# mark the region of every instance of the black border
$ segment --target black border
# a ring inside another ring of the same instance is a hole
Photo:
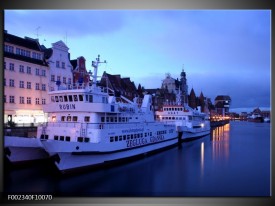
[[[4,10],[9,9],[150,9],[212,9],[262,9],[271,11],[271,17],[272,27],[274,18],[272,14],[272,9],[271,0],[251,0],[247,1],[235,0],[88,0],[49,0],[45,1],[37,0],[10,0],[6,1],[1,1],[1,18],[2,28],[4,27]],[[47,202],[6,202],[3,196],[3,172],[1,171],[2,176],[0,188],[1,196],[1,201],[6,204],[13,203],[17,204],[20,203],[29,204],[33,203],[38,204],[58,204],[63,203],[76,205],[80,204],[99,205],[108,205],[112,204],[121,205],[130,205],[134,204],[143,205],[212,205],[231,205],[235,204],[240,205],[266,205],[272,205],[273,200],[272,193],[274,187],[272,175],[271,197],[263,198],[230,198],[160,198],[55,198],[51,201]],[[271,107],[273,107],[274,97],[272,94],[274,75],[271,67]],[[3,102],[0,100],[0,118],[3,123]],[[0,48],[1,60],[1,65],[3,65],[3,42]],[[271,164],[274,155],[272,149],[275,143],[271,140]],[[2,68],[0,82],[3,85],[3,70]],[[0,168],[3,169],[3,158],[0,158]],[[271,39],[271,55],[274,48],[274,44]],[[274,116],[274,111],[271,109],[272,121]],[[3,96],[3,87],[0,90],[0,95]],[[3,29],[2,29],[1,36],[1,40],[3,41]],[[1,124],[0,127],[3,135],[3,124]],[[3,145],[3,138],[0,138],[0,144]],[[271,129],[272,134],[274,133],[274,129],[272,126]],[[3,155],[3,146],[0,151]],[[272,55],[271,64],[274,57]],[[274,167],[272,163],[272,171]]]

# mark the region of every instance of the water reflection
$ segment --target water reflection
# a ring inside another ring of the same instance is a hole
[[[230,124],[227,124],[223,126],[217,127],[211,131],[212,150],[213,154],[213,160],[222,159],[228,159],[229,157],[229,148],[230,130]]]
[[[201,170],[201,178],[203,176],[204,172],[204,154],[205,156],[204,151],[204,142],[201,142],[201,168],[200,166]]]

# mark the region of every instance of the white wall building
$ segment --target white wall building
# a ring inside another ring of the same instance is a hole
[[[48,119],[42,110],[42,105],[47,104],[49,100],[48,97],[48,87],[47,89],[49,74],[49,68],[46,62],[44,61],[43,52],[39,43],[38,40],[29,38],[28,37],[22,38],[9,34],[5,30],[4,35],[4,123],[11,123],[13,122],[19,125],[23,124],[38,123],[46,121]]]
[[[69,49],[62,40],[57,42],[52,44],[52,48],[46,49],[45,50],[45,58],[48,63],[50,68],[49,83],[49,90],[52,91],[59,87],[62,88],[72,84],[73,82],[73,77],[72,70],[73,68],[70,61],[69,53]]]

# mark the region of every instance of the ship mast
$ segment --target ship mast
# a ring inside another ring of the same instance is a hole
[[[98,58],[97,56],[96,61],[92,61],[92,67],[94,67],[94,72],[92,76],[93,78],[93,83],[92,88],[95,88],[96,86],[97,77],[98,77],[97,75],[98,65],[101,63],[107,63],[105,59],[103,62],[100,61],[100,55],[98,55]]]

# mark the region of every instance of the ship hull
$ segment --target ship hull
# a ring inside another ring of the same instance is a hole
[[[169,139],[164,141],[146,145],[139,146],[135,148],[119,150],[117,151],[113,151],[97,152],[93,151],[77,152],[58,152],[54,154],[51,154],[55,164],[58,170],[62,173],[67,173],[90,167],[96,167],[105,165],[116,162],[125,160],[139,156],[156,152],[176,146],[178,143],[178,139],[176,136],[175,138]],[[51,142],[47,141],[43,141],[44,147],[51,147]]]
[[[189,141],[197,139],[210,134],[210,128],[209,130],[197,132],[193,132],[183,131],[182,139],[183,143],[185,141]]]
[[[4,152],[6,157],[10,163],[15,164],[22,164],[33,161],[40,160],[48,158],[48,155],[44,149],[39,139],[35,138],[14,137],[6,136],[5,137],[5,141]]]

